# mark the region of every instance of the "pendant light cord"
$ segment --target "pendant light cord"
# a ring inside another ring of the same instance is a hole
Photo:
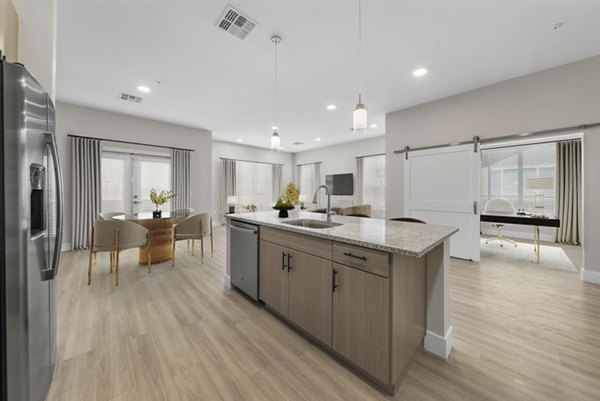
[[[359,103],[362,103],[361,99],[362,87],[362,76],[361,72],[362,62],[362,19],[361,0],[358,0],[358,75]]]
[[[277,58],[278,42],[277,40],[274,42],[275,46],[275,53],[274,74],[274,80],[275,84],[274,93],[274,127],[277,127],[277,114],[278,92],[278,67]]]

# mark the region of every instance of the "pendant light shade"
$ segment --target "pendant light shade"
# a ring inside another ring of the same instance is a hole
[[[357,133],[364,133],[367,129],[367,110],[364,105],[361,101],[359,95],[359,103],[357,104],[353,113],[353,131]]]
[[[271,141],[270,146],[271,150],[279,151],[281,147],[281,143],[279,135],[277,131],[278,130],[274,130],[272,135],[271,137]]]
[[[362,24],[361,1],[358,0],[358,78],[359,100],[353,113],[353,132],[358,133],[363,133],[367,131],[368,122],[367,119],[367,110],[362,102],[361,96],[362,88],[361,66],[362,56]]]
[[[275,46],[275,54],[274,77],[274,123],[272,128],[273,132],[271,137],[270,148],[273,151],[281,151],[281,139],[278,133],[277,119],[278,93],[278,75],[277,52],[277,48],[282,39],[278,36],[272,36],[271,41]]]

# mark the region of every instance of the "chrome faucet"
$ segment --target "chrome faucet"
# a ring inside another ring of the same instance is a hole
[[[316,190],[314,196],[314,201],[316,201],[317,196],[320,189],[323,188],[326,190],[327,198],[327,207],[326,211],[327,217],[326,222],[331,222],[332,221],[332,217],[335,213],[331,211],[330,193],[329,188],[325,185],[320,185]]]

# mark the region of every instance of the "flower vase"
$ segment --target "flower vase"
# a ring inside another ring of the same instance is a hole
[[[160,210],[156,210],[152,212],[152,217],[155,218],[161,218],[162,216],[162,211]]]

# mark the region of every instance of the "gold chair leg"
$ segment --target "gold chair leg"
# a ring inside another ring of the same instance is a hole
[[[93,259],[92,253],[93,253],[91,249],[90,248],[89,258],[88,275],[88,286],[91,286],[91,280],[92,262],[92,257]]]
[[[110,273],[113,273],[113,269],[114,257],[113,251],[111,251],[109,252],[110,256],[110,267],[109,269]]]
[[[201,242],[201,264],[205,263],[204,262],[204,237],[202,236],[200,240]]]
[[[96,264],[97,262],[97,253],[94,253],[94,262],[92,263]]]
[[[192,239],[192,256],[194,255],[195,247],[195,241],[196,240]]]
[[[176,241],[174,237],[173,239],[172,256],[172,267],[176,266],[175,265],[176,246]]]
[[[115,280],[116,280],[115,283],[116,286],[119,286],[119,253],[117,250],[116,255],[116,260],[115,277],[116,277]]]
[[[210,235],[211,241],[211,258],[214,257],[214,244],[212,230]]]

